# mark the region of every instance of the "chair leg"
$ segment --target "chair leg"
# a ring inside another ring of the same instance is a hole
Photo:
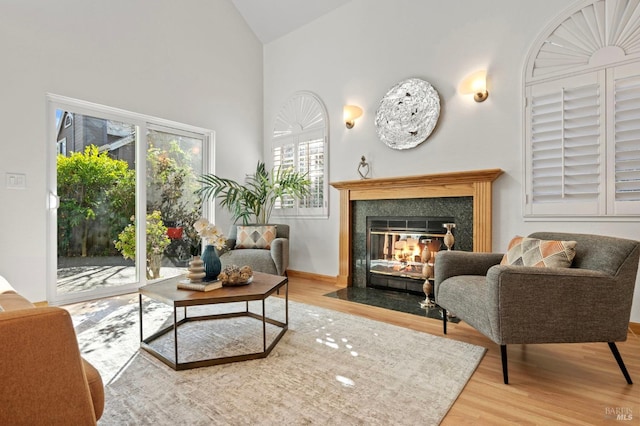
[[[608,342],[609,347],[615,358],[628,384],[633,384],[633,383],[620,354],[615,343],[613,342]]]
[[[446,309],[442,308],[443,322],[443,334],[447,335],[447,313]]]
[[[502,345],[500,346],[501,350],[501,355],[503,374],[504,384],[508,384],[508,377],[507,356],[507,350],[506,345]]]

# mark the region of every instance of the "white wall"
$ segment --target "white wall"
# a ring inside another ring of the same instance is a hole
[[[296,90],[311,90],[324,101],[330,117],[330,182],[358,179],[356,168],[363,153],[372,166],[373,177],[384,177],[491,168],[502,168],[505,172],[494,185],[494,251],[503,251],[513,235],[524,235],[537,230],[585,232],[640,239],[639,223],[587,222],[524,222],[522,213],[523,173],[522,162],[523,140],[523,69],[530,47],[546,26],[572,4],[572,0],[540,0],[533,2],[506,0],[473,1],[403,0],[385,1],[353,0],[346,5],[293,33],[265,46],[264,65],[264,137],[267,142],[273,129],[273,120],[283,102]],[[377,139],[374,123],[375,112],[381,98],[392,85],[411,76],[428,80],[440,93],[442,108],[439,124],[429,139],[414,149],[403,151],[391,150]],[[291,220],[293,242],[291,269],[336,276],[338,269],[339,198],[337,190],[331,189],[329,220]],[[458,94],[456,88],[466,75],[483,68],[488,69],[490,97],[483,103],[475,103],[471,97]],[[342,120],[343,104],[357,104],[365,111],[352,130],[346,130]],[[640,323],[640,283],[636,288],[632,320]],[[265,149],[265,158],[269,158],[269,145]]]
[[[262,155],[262,46],[229,0],[112,0],[106,1],[60,0],[53,2],[38,0],[0,0],[0,113],[3,137],[0,143],[0,273],[31,301],[46,300],[46,212],[45,208],[46,180],[46,92],[62,95],[214,130],[217,138],[216,172],[235,179],[242,179],[245,170],[252,170]],[[7,190],[4,185],[6,172],[25,173],[28,187],[24,190]]]
[[[264,50],[228,0],[138,0],[84,1],[0,0],[0,114],[3,133],[0,147],[0,275],[7,277],[24,296],[36,301],[45,300],[46,170],[45,92],[54,93],[215,130],[217,138],[217,173],[240,180],[263,154],[261,142],[270,138],[273,120],[283,102],[297,90],[312,90],[324,101],[330,116],[330,181],[357,179],[356,167],[363,153],[371,163],[374,177],[394,176],[500,167],[505,171],[494,187],[494,250],[502,251],[513,235],[540,230],[562,230],[597,233],[640,239],[639,223],[585,222],[525,222],[522,218],[522,70],[528,49],[545,26],[573,2],[569,0],[539,0],[535,2],[500,0],[442,2],[435,0],[404,0],[384,1],[356,0],[268,46]],[[376,136],[373,120],[380,99],[391,86],[408,77],[424,78],[440,92],[442,107],[440,122],[431,137],[416,149],[395,152],[382,144]],[[328,220],[292,220],[292,269],[334,276],[338,271],[339,201],[337,191],[330,188],[330,216]],[[489,69],[490,98],[480,105],[456,93],[456,87],[464,76],[480,68]],[[344,103],[360,104],[366,111],[352,130],[346,130],[341,120]],[[4,180],[7,171],[27,174],[27,190],[5,190]],[[640,323],[640,284],[636,288],[632,320]],[[227,212],[217,211],[218,223],[226,229],[229,223]],[[265,158],[270,158],[268,143],[264,148]],[[264,116],[262,108],[264,83]]]

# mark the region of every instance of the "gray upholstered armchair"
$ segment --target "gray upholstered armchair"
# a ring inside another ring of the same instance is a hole
[[[222,253],[220,256],[222,267],[233,264],[240,266],[248,265],[255,271],[282,276],[286,274],[289,262],[289,225],[275,224],[276,230],[276,237],[271,243],[269,249],[253,248],[237,249],[237,225],[232,225],[228,234],[227,245],[228,250]],[[254,224],[248,226],[259,226]]]
[[[614,342],[627,340],[631,307],[640,254],[640,242],[610,237],[580,234],[538,232],[528,237],[544,240],[576,241],[575,256],[570,268],[500,265],[503,254],[453,251],[439,253],[435,265],[434,293],[436,303],[443,308],[443,328],[446,335],[447,311],[451,312],[501,346],[504,383],[508,383],[507,357],[506,344],[607,342],[627,382],[633,383]]]

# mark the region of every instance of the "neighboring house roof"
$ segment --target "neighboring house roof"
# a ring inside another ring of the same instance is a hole
[[[135,137],[132,134],[132,126],[124,123],[111,121],[112,120],[104,120],[106,124],[107,137],[108,143],[98,146],[99,151],[114,151],[126,145],[135,141]],[[64,136],[62,135],[64,128],[65,130],[64,124],[68,116],[73,118],[73,113],[66,111],[64,111],[60,117],[57,126],[57,141],[61,140]],[[73,120],[71,125],[75,127],[77,123]]]

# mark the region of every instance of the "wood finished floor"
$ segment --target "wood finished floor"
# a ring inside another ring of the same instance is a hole
[[[446,337],[482,346],[488,349],[477,370],[443,421],[441,425],[565,425],[640,424],[640,337],[629,332],[628,340],[617,345],[632,378],[636,384],[628,386],[606,343],[526,345],[508,345],[509,369],[509,385],[503,384],[499,346],[466,324],[462,322],[458,324],[449,323]],[[333,284],[303,277],[290,277],[289,296],[291,300],[349,313],[443,337],[441,321],[323,296],[340,288]],[[610,416],[612,412],[632,415],[632,420],[620,421]]]

